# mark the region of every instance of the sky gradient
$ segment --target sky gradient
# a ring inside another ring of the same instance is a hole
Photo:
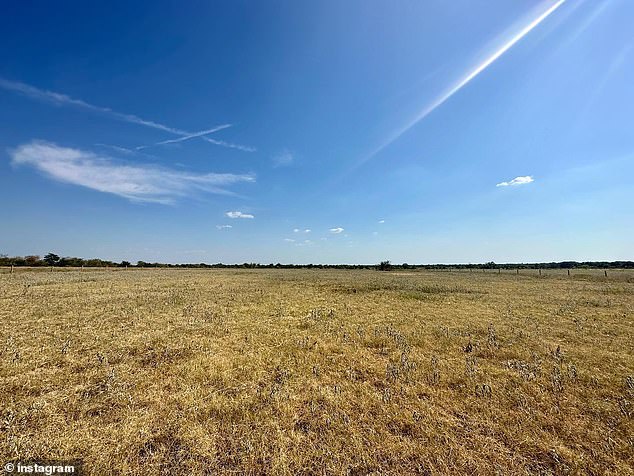
[[[634,3],[627,0],[471,1],[429,1],[213,2],[111,2],[107,4],[20,2],[2,5],[0,29],[0,253],[14,255],[56,253],[60,255],[136,261],[232,263],[374,263],[386,259],[399,263],[537,262],[634,259],[634,87],[634,38],[631,32]]]

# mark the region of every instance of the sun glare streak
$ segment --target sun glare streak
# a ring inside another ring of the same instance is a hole
[[[465,86],[506,52],[536,27],[563,4],[567,0],[559,0],[518,32],[515,35],[481,63],[471,70],[461,79],[420,111],[414,118],[398,130],[393,134],[377,148],[357,163],[356,168],[372,158],[400,137],[411,128],[430,114]]]

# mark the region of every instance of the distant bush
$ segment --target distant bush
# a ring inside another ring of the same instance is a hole
[[[384,261],[380,262],[377,268],[380,271],[389,271],[393,269],[393,268],[389,260]]]

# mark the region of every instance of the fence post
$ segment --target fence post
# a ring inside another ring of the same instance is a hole
[[[542,274],[541,269],[539,269],[539,276],[543,275]]]
[[[498,274],[502,273],[501,272],[501,268],[498,268]]]
[[[570,269],[567,270],[567,275],[570,276]]]
[[[519,268],[516,269],[516,274],[519,275]]]
[[[607,277],[608,276],[607,271],[608,270],[604,270],[604,276]]]
[[[14,265],[11,265],[11,268],[10,273],[13,274],[14,270]]]

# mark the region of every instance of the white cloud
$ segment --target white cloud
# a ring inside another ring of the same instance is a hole
[[[519,176],[515,178],[507,182],[507,181],[496,184],[496,187],[500,187],[515,186],[526,184],[533,182],[534,180],[532,176]]]
[[[226,216],[233,219],[237,218],[248,219],[253,219],[255,215],[242,213],[241,211],[228,211],[230,212],[226,212]]]
[[[304,233],[311,233],[312,230],[310,229],[306,229],[305,228]]]
[[[231,229],[232,227],[232,225],[216,225],[216,228],[220,230],[225,229]]]
[[[286,242],[288,242],[291,243],[296,241],[293,239],[288,238],[284,238],[285,243]]]
[[[32,166],[49,177],[59,181],[81,186],[102,192],[114,194],[136,202],[172,203],[178,198],[189,197],[201,192],[219,194],[234,195],[223,187],[240,182],[255,182],[255,176],[225,173],[210,173],[202,174],[182,172],[153,165],[145,165],[118,163],[106,156],[98,155],[90,151],[59,146],[53,143],[41,141],[33,141],[9,152],[14,165]]]
[[[299,233],[300,231],[300,229],[296,228],[294,229],[293,230],[294,233]]]
[[[379,224],[383,224],[386,222],[384,221],[386,220],[382,219],[378,221]]]
[[[96,106],[79,99],[75,99],[67,95],[37,88],[21,82],[8,80],[0,77],[0,88],[20,94],[31,98],[37,100],[50,103],[57,106],[72,106],[128,123],[135,124],[167,132],[185,138],[200,137],[207,142],[225,147],[237,149],[252,152],[256,150],[252,147],[234,144],[201,136],[211,132],[202,131],[194,133],[141,118],[135,115],[122,113],[113,110],[107,107]]]
[[[333,228],[329,229],[329,232],[333,234],[339,234],[343,232],[344,230],[344,228],[338,227],[337,228]]]
[[[284,151],[284,152],[280,154],[273,158],[273,163],[274,167],[281,167],[288,166],[292,165],[294,161],[294,157],[293,154],[288,151]]]

